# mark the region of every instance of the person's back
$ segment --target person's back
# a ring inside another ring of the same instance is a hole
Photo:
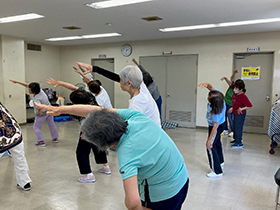
[[[119,109],[117,112],[123,120],[127,121],[128,125],[128,132],[121,137],[116,150],[118,157],[120,169],[123,179],[138,174],[138,183],[140,186],[140,191],[141,199],[145,200],[143,196],[144,192],[144,180],[147,179],[149,186],[150,198],[153,203],[162,200],[170,198],[177,194],[179,191],[185,184],[188,178],[188,173],[184,163],[184,160],[176,146],[170,137],[150,119],[146,117],[143,113],[131,110],[123,110]]]
[[[100,94],[95,96],[97,101],[99,105],[107,108],[113,108],[108,94],[106,90],[101,86],[100,85],[101,91],[101,93]]]

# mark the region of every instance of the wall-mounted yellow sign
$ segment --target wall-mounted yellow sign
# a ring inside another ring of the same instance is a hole
[[[259,67],[242,67],[241,75],[241,79],[248,80],[256,80],[260,79],[260,72],[261,68]]]

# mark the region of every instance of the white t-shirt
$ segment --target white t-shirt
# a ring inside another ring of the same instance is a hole
[[[109,96],[106,90],[101,86],[100,85],[101,91],[102,92],[98,95],[97,96],[95,95],[96,100],[99,105],[103,107],[109,108],[113,108],[111,103],[110,100]]]
[[[161,127],[161,122],[158,108],[156,104],[154,99],[152,97],[145,84],[142,81],[140,88],[140,93],[129,100],[129,109],[133,109],[139,111],[143,113],[150,118],[160,127]]]

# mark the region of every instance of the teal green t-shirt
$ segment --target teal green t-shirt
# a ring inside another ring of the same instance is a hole
[[[232,97],[234,93],[232,87],[231,89],[231,85],[227,90],[227,91],[225,95],[225,103],[231,106],[232,106]]]
[[[128,132],[122,136],[116,148],[116,152],[118,156],[119,166],[119,170],[124,180],[130,177],[137,175],[139,192],[141,200],[145,201],[144,186],[146,178],[149,186],[149,193],[151,202],[156,202],[168,199],[176,195],[185,184],[188,179],[188,172],[185,165],[184,160],[178,149],[172,140],[157,124],[144,114],[135,110],[123,109],[119,109],[117,112],[123,120],[128,122]]]

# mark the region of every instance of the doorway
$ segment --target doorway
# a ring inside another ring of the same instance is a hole
[[[170,121],[178,123],[179,126],[184,127],[195,128],[196,124],[196,102],[197,74],[197,69],[198,55],[177,55],[175,56],[158,56],[140,57],[140,63],[154,78],[157,85],[161,94],[162,100],[162,120]]]
[[[111,80],[107,78],[96,73],[92,73],[95,75],[93,75],[95,80],[99,80],[102,84],[102,87],[104,87],[108,94],[110,98],[112,106],[115,107],[114,104],[114,82]],[[91,64],[92,62],[92,65],[100,67],[109,71],[114,72],[114,60],[113,58],[110,58],[106,59],[92,59]]]
[[[242,67],[251,68],[260,67],[260,74],[259,78],[251,80],[243,78],[245,84],[246,94],[249,99],[253,105],[253,107],[247,111],[247,113],[244,125],[244,131],[263,134],[267,134],[270,116],[272,102],[270,100],[272,92],[272,85],[273,65],[273,61],[274,53],[242,53],[234,54],[234,69],[237,69],[239,73],[235,75],[235,80],[241,78],[242,74]]]

